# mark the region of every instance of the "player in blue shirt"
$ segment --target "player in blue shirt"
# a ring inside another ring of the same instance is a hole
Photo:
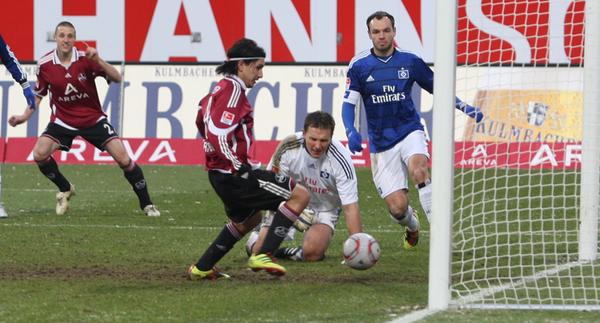
[[[417,244],[420,225],[416,212],[409,204],[408,195],[408,175],[418,188],[421,205],[429,220],[431,212],[431,184],[428,163],[429,158],[427,141],[418,111],[410,95],[412,87],[415,82],[428,92],[433,93],[433,72],[420,57],[414,54],[394,48],[394,39],[396,32],[393,15],[379,10],[367,18],[368,35],[373,44],[372,48],[357,55],[350,62],[347,74],[347,87],[342,108],[342,116],[348,139],[349,148],[353,153],[361,151],[362,137],[354,126],[355,116],[355,106],[362,101],[367,120],[373,179],[380,196],[385,200],[392,218],[401,225],[407,226],[403,244],[405,249],[410,249]],[[456,107],[478,122],[484,117],[480,110],[465,103],[457,98]]]
[[[27,105],[35,109],[35,95],[32,90],[28,81],[27,80],[27,75],[22,69],[17,59],[14,55],[10,48],[6,43],[0,34],[0,58],[2,62],[10,72],[14,80],[19,83],[22,87],[24,95],[27,101]]]

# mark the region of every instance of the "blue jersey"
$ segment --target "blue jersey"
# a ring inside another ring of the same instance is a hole
[[[4,40],[0,34],[0,58],[2,62],[7,68],[11,74],[15,81],[21,84],[27,82],[27,75],[22,69],[17,59]]]
[[[431,93],[433,92],[433,72],[422,59],[414,54],[396,49],[390,57],[384,58],[376,56],[371,50],[363,52],[354,57],[350,63],[347,75],[347,89],[345,95],[345,102],[350,96],[358,94],[362,99],[367,122],[370,148],[370,152],[380,152],[391,148],[415,130],[423,130],[419,115],[411,96],[411,90],[414,83],[418,83],[421,87]]]

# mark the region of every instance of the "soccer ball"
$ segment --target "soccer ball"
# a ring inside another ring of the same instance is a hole
[[[344,242],[343,249],[345,264],[354,269],[361,270],[365,270],[370,268],[375,265],[379,258],[381,250],[378,242],[370,235],[366,233],[357,233],[352,235]]]

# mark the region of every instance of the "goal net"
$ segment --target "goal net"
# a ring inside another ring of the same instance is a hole
[[[484,121],[476,125],[472,120],[457,114],[454,129],[454,175],[450,270],[450,306],[473,308],[577,309],[600,310],[600,264],[598,260],[598,199],[600,145],[596,128],[600,128],[597,62],[588,66],[595,70],[596,81],[584,63],[584,47],[585,19],[586,1],[462,0],[458,2],[457,35],[456,95],[468,103],[481,108],[485,116]],[[599,32],[593,32],[593,44],[599,46]],[[598,49],[585,47],[586,54],[598,54]],[[438,160],[434,150],[433,163],[444,161]]]

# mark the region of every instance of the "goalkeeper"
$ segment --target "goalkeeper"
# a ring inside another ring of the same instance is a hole
[[[378,11],[369,16],[366,21],[368,34],[373,46],[370,50],[360,53],[351,60],[347,74],[346,88],[342,108],[342,116],[350,149],[353,153],[362,151],[362,138],[355,126],[355,106],[362,101],[365,111],[367,120],[373,179],[379,194],[384,200],[393,219],[407,228],[403,243],[405,249],[413,248],[418,243],[419,229],[419,222],[415,212],[409,204],[408,193],[408,176],[416,185],[422,207],[429,221],[432,206],[430,177],[428,166],[429,155],[426,135],[417,110],[411,97],[412,86],[415,82],[428,92],[433,93],[433,72],[422,59],[414,54],[394,48],[394,39],[396,32],[393,16],[386,12]],[[483,115],[479,109],[456,99],[456,107],[478,122],[482,121]]]
[[[332,138],[335,122],[332,116],[325,112],[318,111],[308,114],[305,120],[303,130],[284,139],[279,145],[267,168],[281,175],[289,176],[310,190],[310,201],[308,208],[314,210],[314,219],[309,219],[301,247],[280,248],[273,255],[278,258],[309,261],[318,261],[323,259],[332,239],[335,227],[339,219],[340,211],[343,210],[349,235],[363,231],[362,227],[358,201],[358,195],[356,173],[350,157],[349,151],[337,140]],[[271,217],[267,216],[264,220],[260,233],[253,232],[247,242],[246,249],[256,251],[260,248],[270,225]]]
[[[14,80],[20,84],[23,90],[23,93],[27,101],[28,106],[34,109],[36,108],[35,95],[33,92],[27,79],[27,74],[23,70],[17,59],[13,53],[10,48],[1,35],[0,36],[0,57],[2,62],[10,72]]]

